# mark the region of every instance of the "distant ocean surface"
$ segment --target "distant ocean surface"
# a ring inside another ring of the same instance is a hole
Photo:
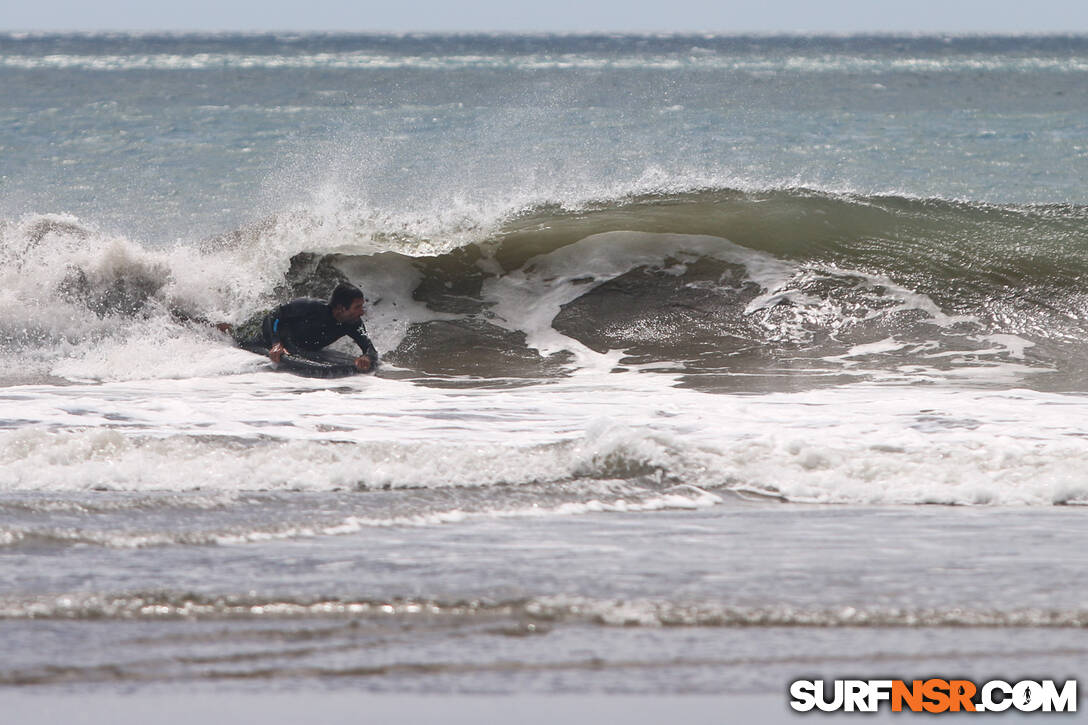
[[[214,693],[326,689],[410,694],[782,694],[797,677],[1069,678],[1088,666],[1088,36],[681,36],[0,34],[0,640],[0,686],[63,693],[152,691],[181,684]],[[234,346],[208,322],[236,323],[297,295],[324,296],[343,279],[367,292],[366,325],[385,363],[378,375],[328,381],[297,378]]]

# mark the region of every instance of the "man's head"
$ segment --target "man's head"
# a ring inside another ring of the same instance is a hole
[[[361,290],[348,282],[341,282],[335,287],[330,296],[329,303],[334,318],[339,322],[356,322],[361,319],[364,309],[364,296]]]

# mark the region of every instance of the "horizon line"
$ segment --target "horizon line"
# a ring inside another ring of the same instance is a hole
[[[728,30],[719,31],[699,30],[455,30],[311,29],[163,28],[117,28],[7,29],[0,28],[0,36],[24,36],[167,35],[268,35],[385,36],[406,37],[509,36],[532,37],[696,37],[707,38],[780,37],[826,37],[830,38],[865,37],[900,37],[904,38],[955,37],[969,38],[978,37],[1075,37],[1088,36],[1088,30],[1039,30],[1017,31],[993,30],[881,30],[877,29],[855,30]]]

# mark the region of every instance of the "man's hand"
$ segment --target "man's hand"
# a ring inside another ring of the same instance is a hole
[[[280,361],[282,356],[287,353],[282,343],[277,342],[269,351],[269,357],[273,362],[278,364]]]
[[[366,372],[370,370],[372,365],[372,361],[368,355],[362,355],[354,359],[355,365],[360,372]]]

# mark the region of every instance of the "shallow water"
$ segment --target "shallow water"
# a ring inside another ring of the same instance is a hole
[[[1044,671],[1072,676],[1086,664],[1084,592],[1077,584],[1087,530],[1076,510],[983,510],[800,506],[731,501],[698,512],[604,513],[471,518],[442,525],[369,526],[210,546],[154,545],[121,549],[29,539],[5,557],[3,579],[17,584],[22,595],[3,602],[5,639],[13,646],[2,677],[7,684],[114,684],[183,682],[231,689],[238,680],[384,692],[456,693],[539,692],[683,693],[772,692],[800,676],[874,670],[893,674],[953,670],[982,680]],[[305,497],[308,511],[361,504],[324,493]],[[248,512],[292,509],[271,495],[244,500]],[[241,516],[229,509],[192,516],[207,527]]]

